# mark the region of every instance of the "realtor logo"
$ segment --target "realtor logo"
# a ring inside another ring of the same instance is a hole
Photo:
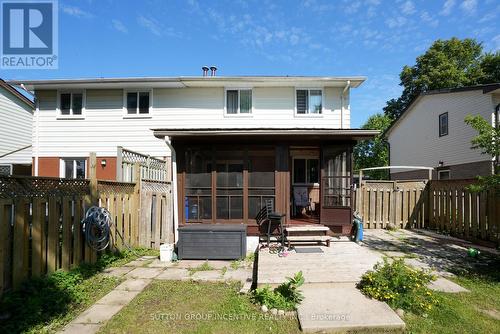
[[[58,49],[57,38],[57,0],[25,1],[17,1],[3,1],[1,5],[2,31],[1,64],[1,69],[56,69],[58,66],[58,60],[57,53]]]

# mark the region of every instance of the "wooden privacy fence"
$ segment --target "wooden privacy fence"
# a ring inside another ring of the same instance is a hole
[[[431,181],[363,181],[360,188],[355,190],[355,210],[360,213],[363,218],[365,228],[369,229],[378,228],[386,228],[391,222],[395,227],[406,228],[417,228],[437,230],[466,240],[491,242],[500,245],[500,199],[493,191],[477,193],[473,193],[467,190],[467,186],[473,184],[476,180],[433,180]]]
[[[390,224],[396,227],[404,228],[413,227],[423,227],[425,223],[426,212],[427,208],[425,204],[426,189],[426,181],[363,181],[360,188],[356,189],[355,194],[355,211],[359,212],[363,218],[365,228],[371,229],[378,228],[385,228]]]
[[[101,205],[109,210],[113,220],[111,235],[115,248],[120,249],[126,245],[158,248],[161,242],[173,242],[173,226],[171,214],[171,191],[169,182],[153,182],[140,180],[134,183],[123,182],[101,181],[95,178],[96,155],[91,155],[89,172],[90,180],[35,177],[0,177],[0,294],[7,289],[16,288],[27,278],[36,277],[62,269],[66,270],[83,262],[94,262],[98,256],[97,252],[88,246],[84,238],[81,223],[87,210],[93,205]],[[143,200],[146,205],[140,205]]]

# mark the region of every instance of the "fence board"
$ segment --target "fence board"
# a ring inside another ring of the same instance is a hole
[[[6,286],[5,275],[8,271],[8,263],[6,260],[10,254],[9,247],[10,244],[9,241],[10,219],[11,215],[10,213],[11,201],[9,200],[0,200],[0,258],[0,295]]]
[[[73,266],[79,265],[82,261],[83,257],[82,251],[84,242],[82,230],[81,221],[83,218],[83,211],[82,206],[83,204],[81,198],[76,198],[74,206],[74,227],[73,235],[74,239],[73,254]]]
[[[39,277],[43,273],[42,270],[43,257],[42,254],[45,250],[43,246],[44,246],[45,209],[45,203],[39,198],[34,198],[32,206],[32,276]]]
[[[29,239],[28,230],[28,219],[27,204],[25,199],[18,199],[15,203],[15,214],[13,234],[13,247],[14,251],[13,256],[13,280],[14,288],[18,288],[21,284],[28,276],[28,264],[26,260],[28,252],[27,241]]]
[[[50,197],[48,204],[48,225],[47,248],[47,272],[51,273],[57,270],[58,249],[59,235],[59,222],[60,216],[58,204],[58,199],[55,197]]]
[[[69,197],[64,197],[62,201],[62,256],[61,254],[62,269],[67,270],[70,268],[71,260],[71,253],[72,231],[72,213],[71,211],[73,198]]]

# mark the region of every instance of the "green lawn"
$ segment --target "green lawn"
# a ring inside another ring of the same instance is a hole
[[[5,293],[0,300],[0,333],[52,333],[60,329],[91,305],[112,290],[124,279],[102,275],[101,271],[108,267],[122,265],[143,255],[157,255],[157,251],[140,249],[132,252],[128,251],[117,254],[103,254],[95,264],[88,265],[84,264],[77,267],[68,272],[58,271],[50,275],[37,279],[33,279],[25,282],[19,291]]]
[[[500,262],[489,263],[489,265],[479,272],[463,274],[458,274],[456,278],[451,279],[460,285],[470,290],[470,293],[451,294],[447,293],[436,293],[439,297],[439,304],[425,317],[409,314],[405,316],[408,332],[415,333],[464,333],[473,334],[500,333],[500,320],[491,315],[487,315],[487,311],[500,317]]]
[[[298,322],[296,318],[273,318],[268,314],[263,314],[256,306],[252,304],[248,296],[238,294],[240,284],[214,283],[202,283],[187,281],[154,281],[151,285],[115,316],[103,327],[100,333],[261,333],[286,334],[300,333]]]

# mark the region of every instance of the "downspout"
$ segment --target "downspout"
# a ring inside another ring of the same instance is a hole
[[[350,86],[350,80],[347,80],[346,85],[343,90],[342,92],[341,101],[341,124],[340,129],[344,128],[344,114],[345,98],[345,94],[349,88]]]
[[[171,152],[171,162],[172,184],[172,203],[173,215],[174,237],[174,243],[177,243],[178,239],[178,224],[179,226],[178,217],[178,211],[177,178],[176,153],[176,152],[171,142],[171,137],[166,136],[165,141]]]
[[[34,101],[35,103],[35,129],[34,134],[35,138],[34,139],[35,143],[34,156],[34,176],[38,176],[39,174],[39,104],[38,100],[35,95]]]

